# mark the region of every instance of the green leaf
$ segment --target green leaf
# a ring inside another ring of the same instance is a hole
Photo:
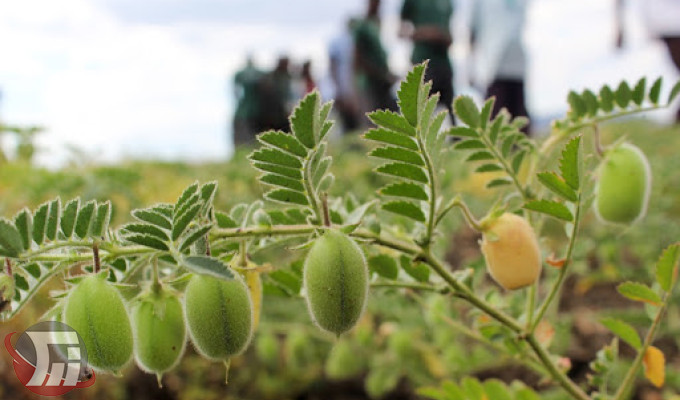
[[[501,381],[496,379],[489,379],[484,382],[484,388],[486,395],[488,399],[501,400],[513,400],[510,389]]]
[[[37,245],[43,244],[47,221],[49,210],[49,203],[44,203],[36,210],[33,216],[33,239]]]
[[[631,97],[633,101],[636,105],[640,106],[644,100],[645,96],[646,84],[646,78],[643,77],[638,81],[631,94]]]
[[[597,97],[593,92],[589,90],[585,90],[582,94],[582,99],[585,105],[588,115],[592,116],[596,115],[598,111],[599,105]]]
[[[481,173],[490,172],[503,171],[503,167],[499,165],[494,163],[489,163],[491,164],[484,164],[475,169],[476,174],[477,173]]]
[[[474,129],[480,126],[480,113],[476,105],[473,100],[470,96],[458,96],[454,101],[454,110],[457,117],[464,123],[470,127]]]
[[[412,180],[417,182],[428,183],[428,178],[424,171],[420,168],[412,165],[396,162],[382,165],[376,169],[377,172],[385,174]]]
[[[75,224],[76,219],[78,210],[79,209],[80,199],[76,198],[68,202],[64,208],[61,219],[61,228],[62,232],[66,238],[71,238]]]
[[[32,215],[28,209],[25,208],[16,215],[14,219],[14,223],[21,237],[24,251],[30,249],[32,241]]]
[[[318,164],[314,169],[315,170],[312,179],[312,184],[315,188],[319,186],[321,181],[329,170],[332,161],[332,157],[328,156],[320,160]]]
[[[12,223],[4,218],[0,218],[0,245],[4,251],[5,254],[10,257],[16,257],[23,249],[23,240],[20,234]]]
[[[574,91],[570,91],[567,97],[567,101],[570,107],[569,113],[571,117],[577,119],[583,117],[587,112],[587,107],[585,102],[579,94]]]
[[[606,85],[601,88],[599,95],[600,95],[600,106],[604,112],[611,112],[614,107],[614,101],[615,101],[613,92],[609,86]]]
[[[300,169],[286,167],[278,165],[266,163],[257,162],[253,162],[252,166],[261,171],[265,172],[269,172],[280,175],[288,177],[295,179],[302,179],[302,173]]]
[[[98,205],[95,213],[94,218],[90,227],[90,236],[97,238],[104,236],[108,228],[110,220],[111,214],[111,205],[110,201],[107,201]]]
[[[669,95],[667,103],[670,105],[680,93],[680,81],[678,81],[673,87]]]
[[[417,184],[408,182],[400,182],[385,186],[380,190],[380,194],[388,196],[411,198],[416,200],[420,200],[427,201],[429,197],[423,188],[423,187]]]
[[[389,131],[385,129],[379,128],[375,128],[368,131],[364,136],[364,138],[370,140],[398,146],[404,148],[414,150],[418,150],[418,146],[415,140],[405,134]]]
[[[305,206],[309,205],[307,197],[303,194],[299,192],[286,189],[278,189],[269,192],[265,194],[265,198],[274,201],[285,203],[289,203],[301,205]]]
[[[204,211],[211,207],[214,200],[215,194],[216,194],[218,185],[216,181],[212,181],[205,184],[200,187],[200,196],[202,203],[203,201],[203,205]]]
[[[659,101],[661,91],[662,83],[663,79],[660,77],[655,80],[655,81],[650,89],[649,94],[649,100],[655,105],[657,105]]]
[[[57,231],[58,231],[61,212],[61,202],[59,198],[57,198],[50,203],[48,216],[46,221],[45,234],[48,240],[53,241],[57,238]]]
[[[469,156],[466,160],[468,162],[478,161],[495,160],[495,158],[490,152],[486,151],[478,151]]]
[[[475,139],[466,139],[468,140],[463,140],[454,145],[457,150],[483,149],[487,148],[486,147],[486,146],[482,141]]]
[[[198,194],[199,184],[198,182],[194,182],[194,183],[187,187],[182,193],[179,197],[174,207],[174,211],[175,215],[179,214],[181,209],[187,206],[187,204],[191,202],[194,197]],[[164,213],[157,210],[155,211],[159,212],[162,214]]]
[[[328,174],[320,181],[317,187],[317,192],[327,192],[330,188],[334,182],[335,178],[333,174]]]
[[[269,173],[263,175],[259,178],[261,182],[271,185],[290,189],[296,191],[300,192],[304,192],[304,187],[303,183],[299,180],[294,179],[290,178],[280,175]]]
[[[567,184],[574,190],[579,190],[580,185],[579,178],[579,163],[578,158],[580,141],[581,137],[577,136],[568,143],[562,153],[562,156],[559,162],[559,166],[562,177]]]
[[[291,168],[300,169],[302,168],[302,162],[298,158],[278,149],[267,147],[255,151],[250,154],[249,158],[254,161],[258,161],[282,166]]]
[[[678,258],[680,255],[680,243],[672,244],[664,250],[656,264],[656,277],[657,281],[663,290],[667,292],[671,291],[677,279],[678,263]]]
[[[417,281],[422,282],[429,282],[430,269],[426,264],[420,263],[414,265],[411,260],[408,256],[402,255],[400,258],[400,265],[406,273]]]
[[[223,212],[217,211],[215,213],[215,218],[217,222],[219,228],[226,229],[232,228],[236,228],[238,225],[229,215]]]
[[[604,326],[630,345],[635,349],[638,350],[641,348],[642,344],[639,336],[636,330],[632,326],[625,322],[618,319],[608,317],[604,318],[600,321]]]
[[[415,136],[416,132],[415,128],[409,124],[409,123],[404,116],[388,110],[378,110],[368,114],[369,119],[375,124],[386,129],[410,136]]]
[[[423,77],[426,66],[426,63],[415,65],[407,75],[404,81],[402,82],[398,91],[398,102],[402,114],[411,126],[415,127],[418,123],[418,98],[420,86],[423,82]]]
[[[203,275],[207,275],[226,280],[233,280],[235,277],[234,273],[223,263],[219,260],[211,257],[199,255],[194,255],[192,256],[188,256],[183,259],[182,265],[191,271]]]
[[[480,127],[482,130],[486,129],[487,124],[491,118],[491,114],[493,110],[495,102],[495,97],[489,97],[485,102],[480,113]]]
[[[546,187],[554,193],[560,196],[569,201],[574,202],[578,201],[577,195],[574,191],[562,178],[551,172],[544,172],[537,174],[538,180]]]
[[[489,189],[512,184],[512,180],[509,178],[498,178],[492,180],[486,184],[486,188]]]
[[[656,306],[661,306],[662,301],[658,294],[649,287],[643,284],[635,282],[625,282],[617,286],[617,289],[620,294],[632,300],[643,302]]]
[[[504,115],[501,113],[494,119],[490,128],[489,129],[489,138],[491,142],[495,144],[497,140],[505,121]]]
[[[155,237],[147,235],[138,234],[131,235],[125,236],[125,240],[137,244],[154,249],[163,251],[167,251],[169,249],[165,242],[162,241]]]
[[[146,222],[165,229],[172,229],[172,222],[168,218],[161,214],[155,211],[148,209],[137,209],[132,211],[132,216],[139,221]]]
[[[206,236],[205,235],[212,229],[212,225],[208,225],[199,227],[191,231],[187,234],[185,238],[182,242],[179,248],[180,252],[183,252],[189,249],[191,245],[201,238]]]
[[[533,389],[527,388],[523,388],[519,390],[518,390],[515,395],[516,396],[515,400],[541,400],[537,393],[532,390]]]
[[[170,241],[170,237],[168,235],[165,230],[161,229],[154,225],[149,224],[137,223],[129,223],[131,224],[124,225],[121,229],[125,234],[129,233],[134,234],[140,234],[155,237],[162,241]]]
[[[80,238],[86,238],[88,234],[95,209],[96,204],[97,203],[93,200],[85,204],[79,211],[75,226],[75,234]]]
[[[630,102],[632,98],[632,93],[630,88],[626,81],[622,81],[619,85],[615,93],[615,100],[617,105],[621,108],[626,108]]]
[[[291,271],[284,269],[279,269],[268,274],[268,278],[272,280],[276,287],[282,290],[286,295],[290,296],[297,295],[300,291],[302,287],[302,282],[301,278]]]
[[[568,222],[572,222],[574,218],[572,214],[567,207],[560,203],[552,201],[544,200],[534,200],[525,204],[523,208],[530,210],[546,214]]]
[[[425,222],[425,216],[421,208],[417,206],[412,203],[404,201],[392,201],[386,203],[382,205],[382,208],[387,211],[400,215],[404,216],[419,222]]]
[[[373,157],[397,161],[401,161],[410,164],[420,166],[424,166],[425,164],[421,156],[417,153],[413,151],[400,148],[396,147],[386,146],[388,147],[380,147],[373,150],[369,155]]]
[[[304,97],[293,111],[291,118],[290,118],[292,130],[299,141],[306,147],[310,149],[314,148],[317,142],[315,137],[314,126],[314,122],[317,111],[320,105],[320,99],[317,91],[313,91]]]
[[[192,221],[197,215],[201,208],[201,204],[195,204],[190,207],[184,212],[180,215],[175,218],[173,222],[171,238],[174,241],[178,239],[181,236]]]
[[[447,131],[447,134],[451,136],[465,138],[479,138],[479,133],[475,130],[466,126],[455,126]]]
[[[393,258],[387,255],[383,254],[378,254],[380,255],[373,256],[368,259],[368,263],[370,270],[376,273],[380,276],[392,280],[397,279],[398,275],[398,266],[397,261]]]
[[[470,377],[464,377],[461,382],[461,387],[468,397],[468,400],[485,400],[486,396],[482,385],[477,379]]]
[[[268,131],[257,136],[257,140],[263,144],[272,146],[287,152],[298,157],[305,157],[307,154],[307,150],[299,140],[294,136],[281,131]]]
[[[526,151],[520,151],[513,157],[512,164],[512,169],[517,175],[520,171],[521,166],[526,154]]]

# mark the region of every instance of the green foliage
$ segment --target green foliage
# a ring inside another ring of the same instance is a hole
[[[538,400],[540,397],[536,392],[522,384],[516,382],[509,386],[501,381],[494,379],[490,379],[483,382],[473,378],[466,377],[458,384],[452,381],[444,381],[440,387],[426,387],[418,389],[418,394],[426,398],[436,400],[484,400],[488,399],[501,400]]]

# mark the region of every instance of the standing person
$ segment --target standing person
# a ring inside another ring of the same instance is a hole
[[[359,125],[359,105],[354,70],[354,56],[355,50],[353,32],[358,21],[352,17],[347,23],[341,34],[332,40],[329,46],[329,62],[330,74],[334,87],[335,107],[339,114],[341,120],[343,132],[348,132],[356,130]]]
[[[311,69],[311,60],[307,60],[303,63],[300,75],[303,86],[304,94],[307,94],[313,91],[317,86],[312,76]]]
[[[476,80],[479,86],[486,89],[486,97],[496,96],[492,117],[496,115],[502,108],[506,108],[513,117],[522,116],[528,117],[525,95],[526,55],[522,37],[526,18],[527,0],[477,0],[473,14],[472,31],[471,35],[475,61]],[[529,126],[525,126],[524,132],[529,134]]]
[[[290,61],[288,56],[282,56],[278,59],[276,67],[261,80],[260,87],[261,105],[260,122],[260,130],[279,130],[289,132],[289,125],[288,116],[292,108],[293,95],[292,86],[292,77],[290,71]]]
[[[643,14],[647,28],[652,36],[664,42],[668,50],[670,56],[676,68],[680,71],[680,0],[645,0],[643,3]],[[622,47],[623,29],[622,17],[623,0],[617,0],[616,5],[617,47]],[[675,119],[675,123],[680,123],[680,109],[678,109]]]
[[[358,21],[354,31],[355,55],[355,70],[358,86],[368,101],[363,111],[371,111],[377,109],[384,109],[397,110],[396,100],[392,93],[391,87],[396,80],[395,76],[390,72],[388,64],[388,57],[380,37],[380,21],[379,14],[380,0],[369,0],[366,17]]]
[[[453,70],[448,51],[452,43],[452,36],[450,28],[450,23],[454,9],[452,0],[404,0],[401,10],[401,24],[399,32],[400,37],[413,41],[413,47],[411,62],[417,64],[429,59],[429,64],[425,76],[425,80],[432,80],[432,91],[440,94],[439,103],[446,106],[453,120],[452,105],[454,95],[453,84]]]
[[[251,56],[248,56],[245,67],[236,73],[233,83],[234,92],[234,96],[236,100],[236,107],[233,119],[233,142],[235,146],[253,143],[259,127],[258,120],[260,109],[259,86],[263,74],[255,65]]]

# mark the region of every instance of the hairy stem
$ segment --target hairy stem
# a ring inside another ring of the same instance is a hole
[[[371,283],[370,288],[397,288],[410,289],[422,291],[427,291],[441,293],[445,293],[449,291],[449,287],[439,287],[432,285],[420,283],[390,281],[384,282],[377,282]]]

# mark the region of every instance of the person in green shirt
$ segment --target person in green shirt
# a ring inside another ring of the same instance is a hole
[[[257,125],[260,109],[259,90],[259,86],[263,73],[255,66],[251,57],[248,57],[245,67],[236,73],[233,84],[235,97],[237,104],[234,114],[233,121],[233,142],[235,146],[252,143],[254,142],[258,127]]]
[[[433,81],[432,91],[440,94],[440,103],[446,107],[453,118],[452,105],[454,95],[453,84],[453,70],[448,51],[452,43],[452,35],[450,29],[450,23],[454,9],[452,0],[404,0],[401,10],[401,23],[399,37],[410,39],[413,43],[411,61],[414,65],[430,59],[424,79]]]

